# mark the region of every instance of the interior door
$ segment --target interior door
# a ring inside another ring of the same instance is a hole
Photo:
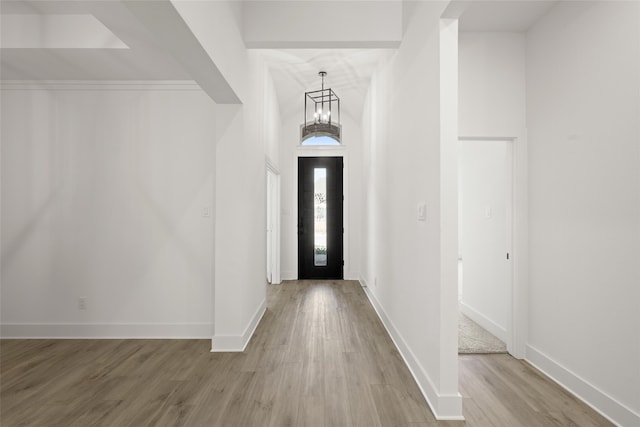
[[[299,279],[343,279],[343,159],[339,157],[299,157],[298,162],[298,271]]]

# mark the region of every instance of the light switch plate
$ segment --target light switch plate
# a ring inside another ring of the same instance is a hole
[[[427,208],[426,203],[422,202],[417,205],[417,220],[420,221],[426,221],[427,215]]]

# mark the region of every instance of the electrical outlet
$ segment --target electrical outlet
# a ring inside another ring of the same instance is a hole
[[[79,297],[78,300],[78,309],[81,310],[86,310],[87,308],[87,298],[85,297]]]

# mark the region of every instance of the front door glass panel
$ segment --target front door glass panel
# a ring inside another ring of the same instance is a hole
[[[326,188],[327,168],[314,168],[314,266],[327,266],[327,261],[327,199]]]

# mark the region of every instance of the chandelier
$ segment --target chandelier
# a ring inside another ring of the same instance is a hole
[[[320,90],[305,92],[304,123],[301,128],[301,142],[310,137],[323,136],[328,136],[340,142],[341,135],[340,114],[340,99],[331,88],[325,89],[324,82],[327,72],[321,71],[318,73],[322,80],[322,85]]]

